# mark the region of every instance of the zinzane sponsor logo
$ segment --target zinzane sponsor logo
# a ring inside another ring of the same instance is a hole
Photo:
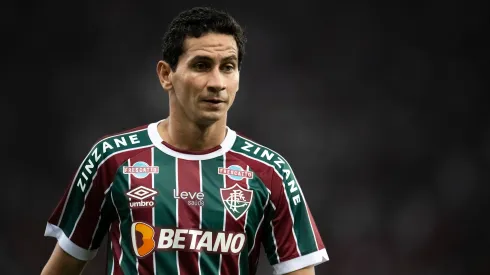
[[[157,166],[149,166],[146,162],[140,161],[139,161],[130,166],[123,166],[123,173],[126,174],[131,174],[135,177],[139,179],[141,179],[145,178],[150,174],[159,173],[159,167]]]
[[[129,207],[133,209],[136,208],[150,208],[155,206],[155,204],[152,198],[154,196],[159,193],[156,190],[142,186],[140,186],[134,189],[133,189],[126,193],[127,196],[133,199],[135,199],[135,201],[130,200],[129,203]]]
[[[244,170],[241,166],[237,165],[232,165],[227,168],[221,167],[218,168],[218,174],[225,175],[227,175],[230,179],[234,180],[239,181],[245,178],[250,179],[254,178],[253,177],[253,172]]]
[[[87,183],[91,181],[94,173],[98,168],[98,166],[102,161],[105,157],[109,155],[115,151],[129,146],[139,144],[140,142],[136,133],[131,135],[115,137],[116,138],[110,138],[103,141],[96,145],[96,146],[87,158],[80,170],[78,174],[77,182],[76,186],[84,193],[86,188]]]
[[[237,254],[242,251],[246,242],[246,235],[242,232],[218,231],[210,231],[195,229],[167,228],[160,228],[154,227],[143,222],[134,222],[131,227],[131,234],[133,250],[138,257],[144,257],[156,250],[167,250],[182,251],[199,252],[203,251],[212,253],[227,254]]]
[[[282,172],[283,182],[288,186],[285,186],[289,197],[292,198],[294,205],[301,203],[301,196],[299,190],[298,185],[294,176],[291,169],[284,159],[276,153],[269,150],[265,148],[258,146],[247,141],[244,141],[245,145],[241,147],[242,150],[251,154],[255,157],[269,164],[274,166],[274,167],[278,173]]]

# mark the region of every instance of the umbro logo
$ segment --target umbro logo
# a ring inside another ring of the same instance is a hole
[[[143,208],[154,207],[154,202],[152,197],[159,193],[154,189],[143,186],[140,186],[127,192],[126,195],[131,198],[129,204],[130,208]]]

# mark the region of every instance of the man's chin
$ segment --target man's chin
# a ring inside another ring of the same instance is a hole
[[[209,126],[217,122],[226,118],[226,113],[216,112],[207,112],[202,114],[201,114],[197,122],[198,122],[199,125],[208,126]]]

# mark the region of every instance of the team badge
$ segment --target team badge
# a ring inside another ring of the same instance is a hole
[[[124,166],[123,169],[123,173],[126,174],[131,174],[135,177],[139,179],[145,178],[146,177],[150,174],[159,173],[159,167],[157,166],[149,166],[146,162],[140,161],[139,161],[130,166]]]
[[[253,191],[243,188],[239,184],[235,184],[233,187],[225,188],[220,188],[221,197],[227,211],[237,220],[241,218],[245,214],[249,207],[252,201],[253,195]]]
[[[221,167],[218,168],[218,174],[225,175],[227,175],[230,179],[234,180],[239,181],[245,178],[250,179],[254,178],[253,177],[253,172],[244,170],[241,166],[237,165],[232,165],[227,168]]]

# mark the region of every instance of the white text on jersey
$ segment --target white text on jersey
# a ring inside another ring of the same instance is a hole
[[[86,184],[89,178],[98,167],[101,161],[102,156],[100,150],[100,143],[96,145],[96,146],[90,155],[84,166],[78,174],[79,176],[76,186],[80,188],[82,192],[85,192]],[[102,142],[102,154],[113,151],[115,148],[126,147],[128,146],[128,142],[125,135],[117,138],[108,139]],[[137,134],[127,136],[129,142],[133,145],[140,143]]]
[[[240,148],[247,152],[253,153],[255,155],[260,159],[268,163],[273,160],[273,162],[278,169],[275,170],[282,171],[283,179],[284,183],[287,183],[287,186],[289,186],[289,194],[292,198],[294,205],[296,205],[301,202],[301,197],[294,175],[289,181],[290,175],[291,177],[292,172],[289,167],[284,165],[285,161],[276,154],[277,153],[272,152],[265,148],[258,146],[247,141],[244,141],[245,145]]]
[[[224,254],[237,254],[241,252],[246,242],[246,235],[242,232],[220,231],[209,231],[197,229],[163,228],[155,228],[143,222],[134,222],[131,228],[131,234],[133,249],[138,257],[144,257],[156,249],[163,250],[191,251],[198,252],[203,251]],[[136,235],[136,232],[141,233]]]

